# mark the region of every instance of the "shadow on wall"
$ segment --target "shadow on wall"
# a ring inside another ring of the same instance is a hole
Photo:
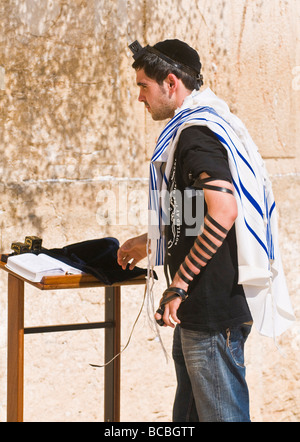
[[[205,85],[210,87],[217,92],[232,87],[230,80],[227,80],[227,84],[223,83],[221,76],[217,76],[217,69],[221,64],[223,76],[228,77],[227,74],[231,67],[232,61],[229,44],[231,25],[225,18],[229,16],[231,7],[230,2],[222,0],[191,2],[184,0],[177,0],[169,9],[167,0],[154,0],[146,3],[147,30],[147,37],[149,44],[154,44],[158,41],[168,38],[178,38],[185,41],[197,50],[200,56]],[[161,27],[161,10],[164,9],[164,17],[165,27]],[[156,38],[153,42],[153,34]]]
[[[1,63],[5,71],[5,90],[0,91],[0,128],[1,136],[0,151],[1,155],[0,182],[3,197],[0,207],[10,219],[22,226],[24,218],[31,217],[33,223],[41,232],[42,224],[38,209],[43,191],[43,184],[74,182],[81,182],[79,193],[70,191],[63,185],[55,185],[52,190],[61,205],[73,207],[80,198],[86,210],[93,209],[95,201],[84,197],[88,191],[92,182],[104,176],[120,177],[128,175],[128,168],[132,167],[138,159],[141,143],[141,135],[132,124],[132,103],[137,98],[131,94],[127,84],[127,72],[131,62],[126,51],[127,42],[124,38],[127,19],[125,2],[99,0],[69,3],[57,0],[17,0],[13,2],[6,1],[0,12],[0,30],[3,37],[0,43]],[[21,201],[26,203],[26,214],[17,208]]]

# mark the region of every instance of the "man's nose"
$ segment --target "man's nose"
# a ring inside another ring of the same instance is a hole
[[[143,102],[145,101],[145,99],[142,93],[142,92],[141,90],[138,97],[138,101]]]

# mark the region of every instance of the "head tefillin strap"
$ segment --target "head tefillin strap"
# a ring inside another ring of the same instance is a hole
[[[188,65],[181,60],[180,61],[171,57],[171,56],[164,53],[155,47],[148,45],[143,48],[137,40],[128,46],[131,51],[132,51],[134,60],[138,60],[140,57],[146,53],[150,53],[155,55],[169,64],[178,69],[197,79],[197,80],[201,80],[201,73],[200,75],[201,65],[200,60],[198,61],[199,65],[196,63],[195,67]],[[191,51],[196,52],[186,44],[177,40],[169,40],[157,44],[157,46],[162,44],[168,47],[169,44],[169,50],[172,51],[172,46],[175,46],[177,44],[186,45]],[[194,64],[191,60],[189,64]]]

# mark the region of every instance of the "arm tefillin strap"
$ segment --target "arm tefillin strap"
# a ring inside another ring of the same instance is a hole
[[[206,220],[208,221],[221,233],[225,234],[225,237],[222,236],[212,228],[205,222],[202,234],[196,238],[195,243],[187,257],[188,261],[195,267],[201,271],[204,266],[192,256],[192,254],[199,260],[206,265],[216,252],[220,246],[206,236],[205,231],[222,243],[227,235],[228,231],[216,221],[207,213]],[[209,177],[201,180],[199,176],[192,184],[193,187],[197,189],[205,189],[223,192],[233,195],[232,190],[224,187],[207,184],[212,181],[216,181],[216,178]],[[181,267],[185,270],[186,274],[190,276],[193,279],[196,275],[189,267],[186,259],[181,265],[178,271],[178,275],[186,284],[190,284],[192,280],[186,277],[182,272]],[[208,258],[203,256],[201,252],[203,252],[210,257]],[[209,246],[212,250],[208,249],[203,243],[203,242]],[[197,245],[200,251],[194,246]],[[190,176],[191,180],[192,176]]]
[[[209,177],[209,178],[202,179],[198,178],[192,183],[192,186],[197,189],[205,189],[218,191],[231,194],[233,195],[233,191],[232,190],[225,187],[218,186],[207,184],[208,182],[215,181],[218,179],[214,178]]]
[[[161,319],[156,320],[157,323],[161,326],[165,325],[164,324],[162,317],[164,313],[165,309],[165,305],[174,299],[178,297],[180,297],[182,302],[186,300],[188,296],[186,291],[180,288],[172,287],[174,288],[170,288],[166,289],[163,295],[162,299],[160,303],[160,307],[157,309],[157,313],[161,314]],[[168,294],[171,293],[170,297]]]
[[[187,262],[186,259],[196,268],[200,270],[207,265],[209,261],[214,255],[222,244],[228,234],[228,230],[221,225],[208,213],[207,214],[204,221],[203,232],[197,237],[193,246],[186,258],[177,271],[178,276],[187,284],[189,285],[196,275]],[[165,309],[165,305],[177,297],[181,297],[182,302],[186,300],[188,296],[187,292],[179,288],[173,287],[166,290],[163,294],[159,309],[156,311],[161,315],[161,319],[155,321],[161,326],[164,326],[163,316]],[[214,178],[207,178],[202,180],[199,178],[194,181],[192,186],[198,189],[205,189],[224,192],[229,194],[234,195],[231,189],[223,187],[211,185],[206,183],[217,180]],[[187,274],[193,279],[190,279],[182,272],[181,266]],[[212,239],[208,238],[207,234],[211,235]],[[209,226],[206,221],[208,221],[213,227]],[[167,296],[170,292],[173,295]],[[218,241],[218,245],[213,241]],[[220,232],[226,236],[220,235]],[[207,256],[203,256],[204,252]]]
[[[196,273],[189,267],[189,263],[201,271],[217,251],[225,239],[228,232],[229,231],[222,226],[208,213],[205,218],[204,226],[203,231],[196,239],[194,244],[191,250],[177,272],[179,277],[187,284],[190,284],[196,275]],[[214,239],[209,239],[204,232],[209,233]],[[193,279],[189,279],[183,272],[181,268],[182,267],[186,274]],[[208,220],[213,227],[213,228],[208,225],[207,222]],[[221,236],[219,232],[223,233],[226,236]],[[220,244],[216,244],[214,240],[218,241]],[[208,245],[211,249],[207,248]],[[206,255],[205,257],[203,253]]]
[[[187,257],[188,261],[198,269],[201,270],[214,255],[227,236],[228,230],[223,227],[208,214],[204,217],[217,229],[226,236],[222,236],[212,228],[211,228],[204,222],[204,230],[207,230],[217,241],[221,242],[221,244],[216,244],[203,233],[197,237],[193,246]],[[165,325],[162,318],[165,310],[165,305],[174,299],[179,296],[182,302],[186,300],[188,296],[187,292],[180,288],[172,287],[164,291],[157,313],[161,315],[160,319],[155,321],[161,326]],[[178,275],[188,286],[196,275],[185,260],[181,265],[178,271]],[[213,250],[208,249],[201,240],[202,238]],[[192,279],[187,278],[182,272],[181,267],[183,268],[187,275],[189,275]],[[201,253],[205,253],[209,257],[206,257]],[[199,252],[195,245],[202,251]],[[197,259],[195,259],[192,255],[193,254]],[[198,258],[201,262],[197,261]]]

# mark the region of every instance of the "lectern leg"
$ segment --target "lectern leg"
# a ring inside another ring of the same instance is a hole
[[[8,332],[7,355],[7,422],[23,422],[23,392],[24,362],[24,282],[9,273],[8,278]]]
[[[105,287],[105,322],[112,322],[112,327],[105,328],[105,361],[106,363],[113,359],[112,362],[105,366],[104,411],[104,422],[120,422],[120,356],[115,357],[120,351],[121,312],[120,295],[120,287]]]

